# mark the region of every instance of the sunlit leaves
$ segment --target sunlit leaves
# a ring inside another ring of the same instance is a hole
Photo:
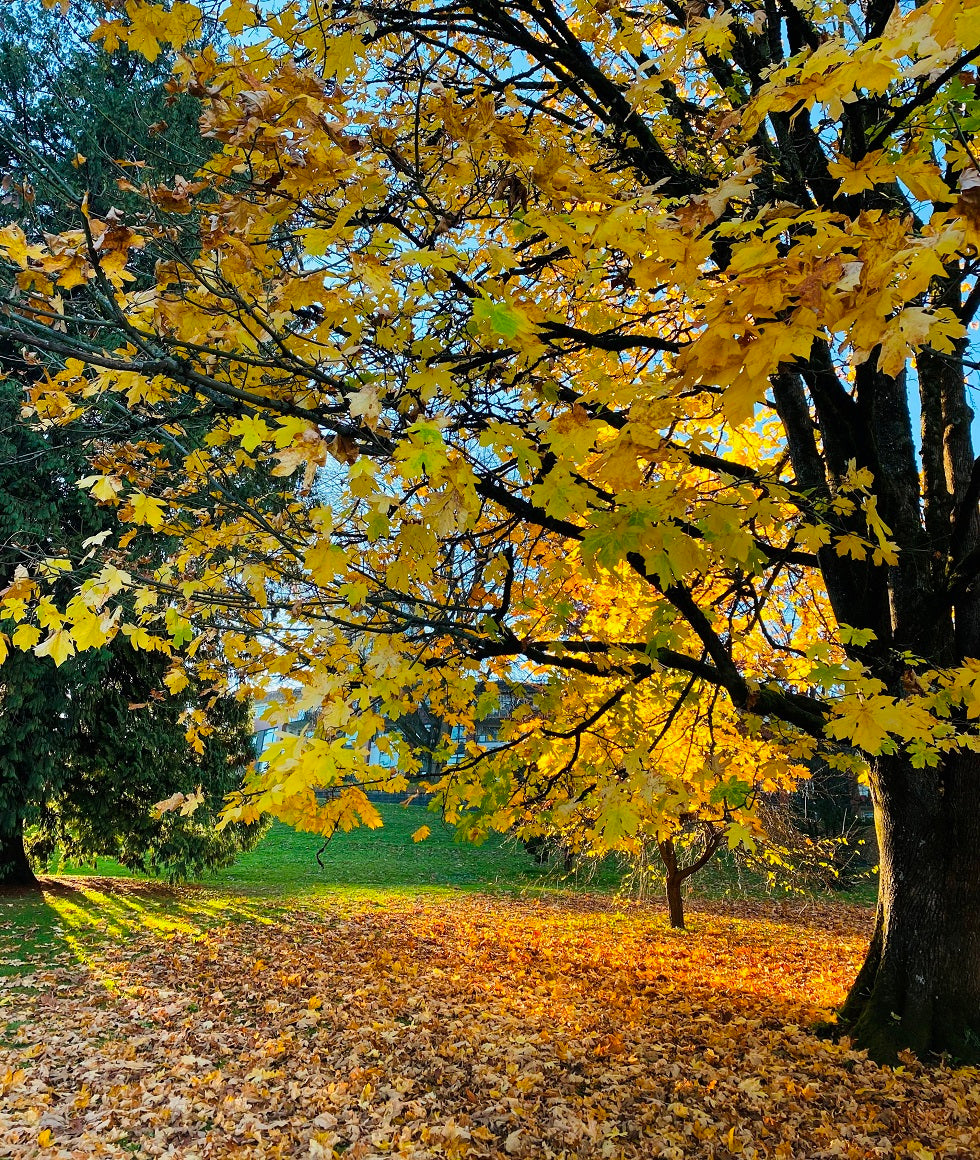
[[[264,420],[254,416],[236,420],[230,427],[230,434],[239,438],[243,449],[248,452],[253,452],[262,444],[270,440],[273,431]]]
[[[298,1154],[324,1159],[356,1149],[506,1160],[565,1152],[639,1160],[659,1154],[696,1159],[767,1152],[778,1160],[823,1153],[889,1151],[909,1157],[978,1148],[975,1077],[970,1069],[925,1069],[909,1057],[897,1068],[880,1068],[846,1044],[815,1037],[806,1028],[838,1005],[866,941],[869,918],[855,909],[750,907],[731,918],[730,907],[696,907],[692,932],[678,938],[654,909],[626,902],[465,899],[304,900],[303,907],[270,906],[193,891],[148,900],[137,886],[79,883],[46,896],[83,960],[33,962],[27,976],[8,975],[6,1016],[19,1025],[0,1079],[0,1131],[14,1150],[34,1152],[40,1130],[49,1131],[52,1150],[87,1155],[111,1147],[103,1121],[110,1106],[113,1128],[125,1142],[168,1141],[183,1149],[220,1150],[239,1135],[251,1155]],[[95,923],[126,934],[93,950],[88,929]],[[23,958],[19,945],[4,948],[7,957]]]
[[[145,524],[152,528],[159,528],[165,521],[165,505],[160,500],[142,493],[136,492],[129,496],[127,505],[123,510],[121,518],[137,524]]]
[[[58,628],[53,631],[42,641],[36,645],[33,650],[36,656],[50,656],[57,666],[63,664],[75,651],[71,633],[63,628]]]
[[[7,259],[23,269],[27,269],[27,258],[28,254],[26,238],[22,229],[17,224],[11,224],[0,230],[0,249]]]
[[[110,476],[88,476],[78,481],[78,487],[91,489],[91,493],[95,498],[104,503],[111,503],[115,500],[122,487],[121,480]]]

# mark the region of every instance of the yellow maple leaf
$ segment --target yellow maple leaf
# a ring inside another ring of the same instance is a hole
[[[852,697],[838,707],[836,716],[827,724],[826,731],[829,736],[848,741],[867,753],[878,754],[894,745],[890,733],[902,735],[905,731],[906,721],[902,706],[890,697],[878,694],[862,698]]]
[[[269,440],[272,436],[273,432],[263,419],[253,416],[247,416],[235,421],[230,429],[231,434],[238,436],[244,450],[251,453],[261,444]]]
[[[27,269],[27,244],[26,237],[22,229],[14,223],[9,225],[0,231],[0,252],[4,253],[9,260],[23,269]]]
[[[196,4],[190,3],[185,0],[175,0],[168,15],[167,30],[167,38],[174,48],[179,49],[189,42],[199,38],[201,34],[202,11]]]
[[[161,527],[165,523],[164,512],[165,506],[162,501],[139,492],[134,492],[129,498],[128,509],[130,513],[129,518],[130,522],[146,525],[152,528]]]
[[[305,553],[304,560],[304,565],[318,583],[324,585],[331,582],[336,576],[340,574],[347,562],[346,554],[343,549],[331,543],[325,535]]]
[[[155,61],[160,51],[158,36],[160,29],[159,20],[162,12],[156,5],[146,4],[139,4],[134,0],[127,0],[126,9],[130,22],[129,27],[125,31],[125,39],[130,50],[141,54],[150,62]]]
[[[382,409],[381,400],[375,387],[365,386],[348,396],[348,403],[351,416],[355,418],[363,418],[366,424],[373,429],[376,425]]]
[[[41,638],[41,632],[36,626],[28,624],[21,624],[13,633],[11,637],[11,643],[20,650],[25,651],[32,649]]]
[[[123,624],[122,633],[127,637],[134,648],[146,651],[158,650],[164,652],[169,652],[168,642],[159,637],[152,635],[142,626],[129,624]]]
[[[57,280],[57,285],[65,289],[72,289],[85,285],[87,281],[86,270],[86,262],[79,256],[75,256],[61,272]]]
[[[895,376],[903,369],[910,354],[926,342],[934,320],[932,313],[918,307],[908,307],[903,310],[888,324],[881,341],[881,349],[878,361],[879,369],[886,374]]]
[[[101,647],[107,640],[107,628],[111,623],[111,619],[98,616],[86,608],[82,607],[75,612],[71,629],[71,635],[76,651],[84,651],[88,649]]]
[[[854,533],[848,533],[838,537],[835,543],[835,550],[838,556],[848,556],[856,560],[862,560],[866,558],[868,550],[872,545],[862,537]]]
[[[245,28],[255,26],[259,21],[253,4],[246,0],[229,0],[227,6],[222,10],[220,18],[225,30],[232,36],[239,36]]]
[[[122,488],[122,482],[116,477],[104,475],[92,475],[79,480],[77,486],[81,489],[90,489],[91,495],[101,502],[113,504]]]
[[[175,695],[189,686],[190,681],[186,673],[181,667],[172,668],[165,674],[163,679],[171,693]]]
[[[35,655],[40,657],[50,655],[54,661],[56,666],[60,667],[69,657],[75,654],[75,648],[70,631],[65,628],[58,628],[43,641],[35,646],[33,650]]]
[[[126,38],[126,26],[119,20],[102,20],[89,37],[90,41],[95,42],[102,40],[105,53],[113,53]]]

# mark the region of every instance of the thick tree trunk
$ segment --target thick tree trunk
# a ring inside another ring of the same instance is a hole
[[[892,1062],[900,1050],[909,1049],[919,1056],[947,1054],[962,1062],[980,1063],[980,755],[959,753],[937,770],[914,770],[901,758],[878,758],[872,777],[881,871],[876,927],[866,960],[840,1014],[840,1027],[880,1062]]]
[[[23,819],[8,819],[5,824],[0,823],[0,886],[37,886],[37,880],[25,851],[23,835]]]

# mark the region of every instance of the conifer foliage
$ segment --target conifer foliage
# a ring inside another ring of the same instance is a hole
[[[9,885],[34,883],[34,868],[56,849],[77,861],[110,855],[134,870],[152,870],[175,878],[226,864],[263,834],[263,825],[234,825],[218,835],[213,828],[226,796],[238,787],[251,756],[251,716],[248,704],[195,687],[176,699],[166,696],[164,657],[134,650],[123,635],[58,667],[34,651],[15,652],[0,671],[0,882]],[[6,198],[0,213],[7,220],[27,213],[36,230],[63,229],[71,218],[71,200],[59,195],[77,179],[78,157],[84,155],[84,180],[94,203],[109,209],[118,165],[147,137],[144,116],[165,98],[153,95],[170,68],[121,49],[114,58],[85,43],[78,14],[69,21],[33,2],[6,4],[0,16],[0,102],[19,148],[6,153]],[[17,572],[51,556],[82,558],[112,537],[114,519],[77,486],[88,470],[87,450],[121,437],[128,428],[103,416],[79,430],[37,432],[21,416],[25,387],[40,380],[45,364],[9,342],[0,345],[0,365],[7,376],[0,384],[0,587],[8,587]],[[206,158],[187,100],[171,116],[172,136],[156,142],[154,166]],[[199,753],[185,740],[184,711],[202,709],[209,727]],[[177,791],[203,804],[193,818],[178,811],[159,817],[153,806]],[[28,188],[23,168],[29,158],[45,179]],[[86,108],[87,94],[99,93],[99,109]],[[129,550],[147,551],[145,541]]]

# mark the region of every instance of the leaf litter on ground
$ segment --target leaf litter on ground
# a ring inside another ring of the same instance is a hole
[[[0,978],[8,1037],[0,1055],[0,1136],[9,1157],[309,1157],[313,1160],[404,1158],[768,1158],[772,1159],[980,1156],[980,1075],[974,1070],[923,1066],[910,1057],[893,1070],[808,1030],[838,1005],[861,960],[869,932],[869,912],[850,907],[701,904],[692,909],[690,932],[669,931],[660,908],[600,898],[513,899],[474,896],[365,904],[326,899],[272,912],[274,918],[168,930],[137,928],[76,958],[54,955],[30,975]]]

